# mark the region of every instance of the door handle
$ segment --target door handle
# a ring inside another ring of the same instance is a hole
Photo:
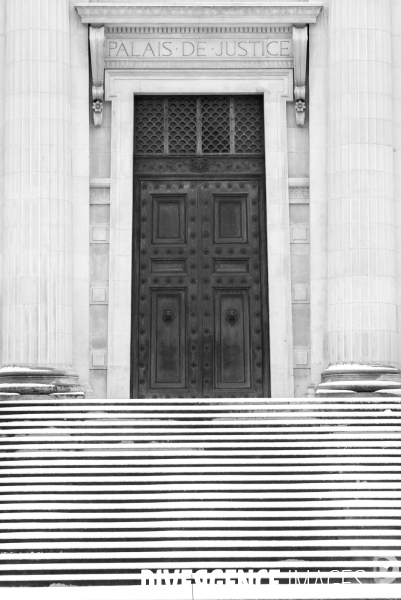
[[[239,318],[239,314],[237,310],[233,308],[231,308],[226,311],[225,319],[229,324],[231,326],[235,325]]]
[[[163,322],[167,325],[171,325],[175,319],[175,314],[173,310],[171,309],[166,309],[163,311],[162,318]]]

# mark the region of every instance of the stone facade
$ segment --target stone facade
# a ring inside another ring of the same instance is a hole
[[[302,397],[311,383],[319,385],[317,394],[370,393],[401,387],[400,289],[400,172],[399,73],[401,0],[323,0],[319,2],[203,2],[157,3],[79,2],[71,0],[31,0],[28,10],[23,0],[1,0],[0,29],[0,95],[6,108],[0,113],[0,182],[4,191],[1,209],[2,243],[2,365],[0,389],[23,393],[23,370],[31,387],[37,367],[57,393],[83,393],[97,397],[126,398],[130,396],[133,203],[133,100],[135,94],[263,94],[265,110],[266,200],[272,397]],[[19,368],[18,386],[13,384],[10,366]]]

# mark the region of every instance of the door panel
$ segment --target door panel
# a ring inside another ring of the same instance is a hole
[[[249,290],[233,290],[215,289],[215,388],[220,389],[251,389],[251,376],[249,316]]]
[[[214,240],[216,244],[225,244],[246,243],[248,239],[247,232],[247,197],[242,195],[235,196],[231,194],[226,195],[214,195],[212,200],[214,207],[214,226],[215,238]]]
[[[138,243],[139,267],[137,271],[137,309],[134,315],[137,335],[133,350],[137,362],[136,393],[139,397],[186,397],[267,396],[267,378],[263,368],[266,363],[267,323],[263,308],[267,302],[263,284],[263,272],[266,268],[260,228],[262,193],[258,177],[249,180],[183,181],[145,179],[139,182]]]
[[[186,332],[186,290],[171,290],[151,289],[152,318],[150,323],[151,329],[150,343],[151,347],[151,388],[176,389],[186,389],[186,352],[185,348]]]
[[[246,181],[224,180],[199,183],[199,197],[201,214],[202,235],[203,271],[211,275],[203,278],[203,339],[207,341],[202,347],[203,396],[230,395],[237,390],[242,395],[262,395],[264,391],[263,382],[263,323],[261,281],[260,214],[261,192],[258,180]],[[213,332],[214,344],[208,342],[207,331]],[[213,377],[210,368],[214,364]]]
[[[163,195],[155,194],[152,198],[152,201],[153,244],[185,244],[186,232],[186,221],[185,217],[186,207],[185,201],[187,196],[183,195],[178,196],[173,194]]]
[[[196,320],[188,313],[198,299],[198,281],[196,261],[197,243],[197,187],[195,182],[175,181],[145,181],[140,183],[137,218],[138,256],[139,268],[137,272],[137,309],[134,317],[137,333],[137,341],[133,348],[134,357],[137,361],[137,396],[142,397],[156,397],[174,396],[179,392],[186,395],[198,395],[197,362],[197,344],[198,334]],[[193,262],[196,267],[194,272],[192,266]]]

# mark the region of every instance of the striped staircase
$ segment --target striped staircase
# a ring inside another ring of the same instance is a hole
[[[141,569],[244,569],[279,569],[278,578],[285,584],[308,569],[324,581],[337,582],[335,569],[365,570],[357,575],[364,583],[386,576],[377,572],[377,556],[396,569],[396,559],[401,560],[400,443],[400,403],[391,398],[315,399],[286,401],[216,400],[106,400],[21,397],[1,400],[1,521],[0,586],[101,585],[139,585]]]

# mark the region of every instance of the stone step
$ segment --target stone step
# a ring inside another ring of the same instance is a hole
[[[246,402],[159,401],[118,402],[56,398],[21,398],[0,400],[1,435],[0,440],[0,585],[129,585],[140,582],[142,569],[280,568],[280,577],[287,582],[290,561],[303,561],[302,566],[328,574],[334,568],[364,569],[367,582],[374,578],[373,559],[379,555],[401,559],[400,524],[401,509],[400,406],[394,399],[357,402],[332,402],[256,403],[251,398]]]

